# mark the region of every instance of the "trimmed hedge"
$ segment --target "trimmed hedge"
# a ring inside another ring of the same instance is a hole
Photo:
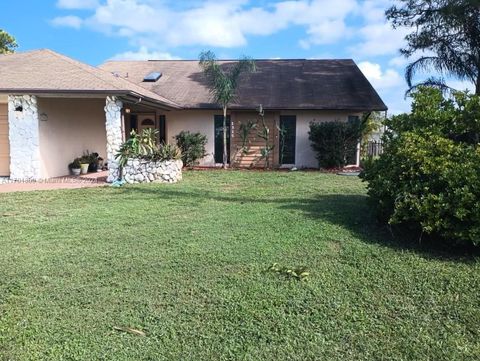
[[[315,152],[320,168],[328,168],[343,167],[350,161],[355,160],[356,151],[357,145],[361,135],[361,125],[359,121],[349,121],[347,122],[333,121],[332,122],[310,123],[309,139],[311,142],[311,146]]]

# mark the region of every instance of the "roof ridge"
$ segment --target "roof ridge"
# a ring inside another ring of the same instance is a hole
[[[160,62],[198,62],[198,59],[155,59],[137,60],[131,59],[133,60],[113,60],[109,59],[102,64],[113,63],[137,63]],[[266,58],[252,58],[253,61],[271,61],[275,62],[290,61],[308,61],[306,62],[315,61],[354,61],[353,58],[325,58],[319,59],[297,58],[271,59]],[[217,59],[217,61],[222,62],[228,61],[231,62],[238,62],[240,59]]]

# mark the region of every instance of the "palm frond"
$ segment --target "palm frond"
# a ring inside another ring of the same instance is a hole
[[[418,83],[410,86],[408,90],[406,91],[405,96],[406,97],[410,96],[410,95],[421,87],[430,87],[435,88],[440,90],[444,93],[448,93],[456,90],[448,86],[443,78],[439,78],[431,77],[423,81]]]
[[[444,59],[434,56],[423,56],[411,63],[406,67],[405,74],[405,78],[409,87],[411,88],[413,83],[413,79],[416,74],[420,71],[427,71],[430,69],[434,69],[442,74],[450,70],[450,66]]]
[[[256,66],[254,60],[248,57],[244,57],[237,62],[236,62],[232,69],[229,72],[229,76],[233,88],[236,88],[239,78],[241,74],[247,72],[245,73],[255,72],[256,70]]]
[[[222,67],[219,63],[214,53],[210,51],[205,51],[200,54],[199,60],[199,64],[202,68],[209,84],[210,92],[213,96],[216,102],[224,106],[233,100],[240,76],[242,73],[255,71],[255,64],[252,59],[245,57],[234,63],[234,65],[230,67]]]

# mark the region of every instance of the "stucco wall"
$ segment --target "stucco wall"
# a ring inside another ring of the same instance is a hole
[[[347,121],[349,115],[362,115],[360,113],[341,111],[282,111],[281,115],[296,115],[296,127],[295,166],[299,168],[318,168],[318,162],[315,157],[315,154],[311,147],[308,137],[309,127],[310,122],[340,121]]]
[[[361,113],[345,111],[281,111],[274,116],[278,122],[278,114],[285,115],[296,115],[296,149],[295,166],[299,168],[318,168],[318,164],[308,138],[309,127],[310,121],[319,122],[340,120],[341,121],[346,121],[349,115],[357,115],[361,116]],[[167,121],[166,126],[167,138],[169,142],[174,142],[173,137],[181,131],[186,130],[193,132],[199,132],[206,135],[208,139],[207,148],[208,156],[201,161],[200,165],[205,166],[214,166],[214,114],[221,114],[221,111],[199,110],[184,110],[182,111],[174,111],[165,113]],[[236,118],[240,119],[239,113],[231,115],[234,122]]]
[[[166,115],[166,135],[169,142],[175,142],[174,137],[183,130],[186,130],[192,132],[199,132],[207,136],[208,144],[207,142],[206,151],[208,154],[200,163],[201,166],[215,166],[214,157],[214,145],[215,141],[214,136],[214,114],[221,114],[221,111],[199,110],[182,110],[180,111],[173,111],[165,113]]]
[[[39,126],[40,138],[40,152],[42,176],[46,178],[61,176],[69,173],[68,164],[76,157],[80,156],[86,150],[98,152],[101,157],[106,158],[106,138],[104,105],[106,99],[82,99],[38,98],[40,119],[43,113],[49,118],[45,121],[40,120]]]

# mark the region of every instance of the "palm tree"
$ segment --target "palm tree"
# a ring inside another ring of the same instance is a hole
[[[480,8],[478,0],[399,0],[386,11],[386,16],[394,28],[411,28],[412,32],[405,37],[406,46],[399,51],[408,59],[415,54],[421,54],[419,58],[408,65],[405,72],[405,78],[410,89],[407,93],[415,89],[419,86],[431,86],[445,90],[451,89],[447,86],[443,76],[452,76],[472,83],[475,87],[475,93],[480,96]],[[417,85],[413,83],[415,75],[424,71],[435,70],[441,77],[431,77]]]
[[[217,60],[215,54],[211,51],[203,51],[199,57],[199,63],[203,70],[209,82],[210,91],[214,97],[216,103],[222,106],[223,112],[223,168],[226,169],[228,160],[227,149],[227,110],[230,103],[235,97],[240,76],[242,73],[255,71],[255,64],[253,60],[247,57],[244,57],[229,67],[222,67]]]

